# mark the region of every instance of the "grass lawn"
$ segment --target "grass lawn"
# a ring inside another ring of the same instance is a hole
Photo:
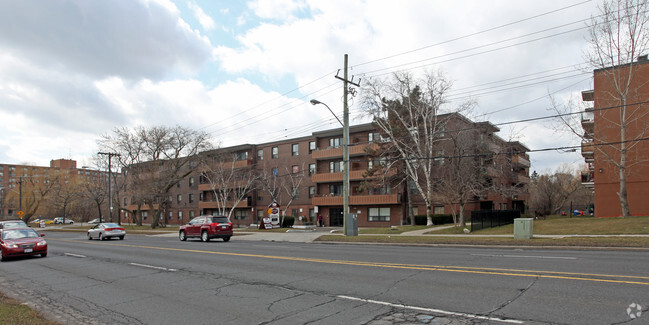
[[[620,218],[566,217],[558,216],[552,216],[545,219],[533,220],[533,234],[556,235],[620,235],[649,234],[649,217],[644,216]],[[510,224],[505,226],[484,229],[474,232],[474,234],[486,235],[493,234],[513,234],[514,225]],[[463,234],[463,228],[457,229],[453,227],[451,228],[428,232],[431,234]]]
[[[323,235],[315,241],[340,242],[366,242],[379,243],[402,244],[427,244],[450,245],[491,245],[514,246],[518,247],[523,246],[554,247],[561,246],[605,247],[624,247],[649,248],[649,237],[610,237],[600,238],[578,237],[556,238],[535,238],[528,240],[522,240],[510,238],[494,237],[459,237],[403,236],[367,235],[350,237],[338,235]]]
[[[20,303],[20,302],[0,294],[0,324],[31,325],[31,324],[52,325],[56,325],[57,323],[46,319],[36,311]]]

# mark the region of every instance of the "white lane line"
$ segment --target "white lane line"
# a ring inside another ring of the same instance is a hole
[[[414,310],[433,313],[448,315],[457,316],[468,318],[485,320],[490,321],[494,321],[506,323],[523,324],[523,321],[511,319],[504,319],[493,317],[484,316],[472,314],[454,312],[430,308],[411,306],[380,301],[366,299],[354,297],[338,295],[339,298],[357,301],[394,307]]]
[[[549,256],[535,256],[519,255],[515,255],[493,254],[470,254],[473,256],[495,257],[519,258],[529,258],[550,259],[559,259],[574,260],[578,259],[575,257],[571,257]]]
[[[64,253],[64,255],[73,257],[82,258],[86,258],[86,256],[77,254],[69,253]]]
[[[173,272],[177,271],[177,269],[174,269],[162,267],[149,265],[142,264],[136,263],[129,263],[129,265],[137,266],[142,267],[154,269],[166,271]]]

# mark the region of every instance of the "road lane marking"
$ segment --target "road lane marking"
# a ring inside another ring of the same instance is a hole
[[[71,253],[64,253],[64,255],[69,256],[80,258],[86,258],[86,256],[84,255],[75,254]]]
[[[325,259],[290,257],[237,253],[208,251],[202,250],[137,245],[74,240],[54,239],[51,238],[47,241],[56,241],[104,245],[133,248],[140,248],[167,251],[172,251],[230,256],[296,261],[357,266],[418,270],[464,273],[507,276],[548,278],[557,279],[611,283],[649,286],[649,277],[643,276],[581,273],[535,270],[507,269],[495,268],[431,265],[405,264],[375,262],[332,260]],[[618,280],[620,279],[630,279],[628,280]]]
[[[178,269],[174,269],[157,266],[148,265],[144,264],[134,263],[129,263],[129,265],[137,266],[142,267],[154,269],[167,271],[172,272],[176,272],[177,270]]]
[[[446,315],[457,316],[468,318],[484,320],[491,321],[495,321],[507,323],[519,324],[523,324],[523,321],[511,319],[505,319],[493,317],[484,316],[473,314],[463,313],[448,311],[437,309],[413,306],[392,303],[374,300],[360,298],[348,296],[339,295],[336,297],[344,299],[382,305],[386,306],[419,311]]]
[[[574,260],[578,259],[575,257],[571,257],[549,256],[545,256],[523,255],[515,255],[493,254],[469,254],[472,256],[494,257],[518,258],[529,258],[550,259],[559,259]]]

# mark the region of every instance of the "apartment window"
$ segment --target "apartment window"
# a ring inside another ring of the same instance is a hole
[[[192,219],[193,219],[195,215],[195,211],[191,210],[193,211],[189,211],[189,218]]]
[[[182,194],[178,194],[177,197],[177,203],[181,203],[182,199]]]
[[[299,213],[298,209],[292,209],[292,216],[296,217],[300,214]]]
[[[342,172],[344,169],[343,161],[334,161],[330,162],[330,173]]]
[[[293,199],[298,199],[299,197],[299,187],[293,187],[292,189],[292,193]]]
[[[385,195],[390,194],[390,191],[391,189],[389,185],[386,185],[372,189],[372,195]]]
[[[202,192],[200,193],[199,194],[199,201],[204,201],[204,193]]]
[[[277,159],[278,157],[278,147],[272,147],[272,157],[270,158],[274,159]]]
[[[235,153],[235,161],[240,161],[249,159],[248,158],[248,152],[246,151],[240,151]]]
[[[173,216],[173,212],[171,211],[170,210],[168,219],[171,220]]]
[[[295,174],[299,173],[299,165],[293,165],[292,168],[292,173]]]
[[[299,154],[299,144],[292,144],[292,156],[298,156]]]
[[[434,206],[433,209],[433,214],[444,214],[444,206]]]
[[[342,144],[342,138],[331,138],[333,139],[329,139],[329,146],[335,148],[340,147]]]
[[[141,213],[143,220],[146,220],[148,216],[148,211],[142,211]]]
[[[263,160],[263,149],[259,149],[257,152],[257,156],[258,160]]]
[[[195,181],[194,177],[190,177],[189,180],[189,186],[192,187],[194,186]]]
[[[264,217],[264,211],[262,210],[257,210],[256,222],[259,223]]]
[[[444,165],[445,162],[444,151],[437,151],[436,157],[434,157],[434,164],[438,166]]]
[[[123,205],[126,206],[127,204],[127,198],[125,197],[123,201],[124,202]]]
[[[188,197],[188,199],[189,203],[193,203],[194,201],[194,194],[192,194],[190,193]]]
[[[310,141],[309,144],[309,154],[310,154],[314,151],[316,150],[316,142],[314,141]]]
[[[316,173],[316,164],[309,164],[309,176],[310,176]]]
[[[309,198],[311,198],[316,195],[316,190],[315,186],[310,186],[309,189]]]
[[[335,196],[342,195],[343,189],[343,185],[341,184],[330,184],[329,187],[329,194]]]
[[[390,208],[388,207],[378,207],[376,208],[369,208],[368,211],[368,221],[373,222],[385,222],[390,221]]]
[[[234,219],[239,220],[243,220],[247,218],[247,211],[242,209],[238,209],[234,211]]]
[[[178,213],[178,220],[182,220],[183,214],[182,210],[181,212],[180,210]]]
[[[178,181],[177,186],[177,188],[180,188],[182,185],[182,181]]]

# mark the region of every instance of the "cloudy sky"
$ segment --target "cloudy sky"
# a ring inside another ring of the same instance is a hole
[[[48,166],[51,159],[77,159],[78,166],[91,164],[98,137],[122,126],[180,125],[208,132],[220,146],[276,141],[339,126],[331,113],[321,106],[312,106],[308,101],[314,97],[342,113],[342,83],[334,77],[343,64],[344,53],[349,55],[350,73],[362,80],[386,77],[397,70],[418,74],[437,69],[454,82],[450,105],[473,98],[478,105],[469,117],[499,125],[501,138],[520,141],[533,150],[579,145],[579,140],[556,130],[551,120],[509,124],[525,119],[552,115],[549,94],[562,103],[592,87],[592,74],[582,69],[587,34],[586,23],[591,15],[596,15],[599,1],[565,0],[532,1],[352,0],[265,0],[241,1],[181,0],[75,0],[17,1],[1,0],[0,5],[0,163]],[[554,150],[531,153],[532,170],[550,171],[562,163],[583,164],[579,151]],[[350,103],[352,125],[365,122],[359,114],[359,94]]]

